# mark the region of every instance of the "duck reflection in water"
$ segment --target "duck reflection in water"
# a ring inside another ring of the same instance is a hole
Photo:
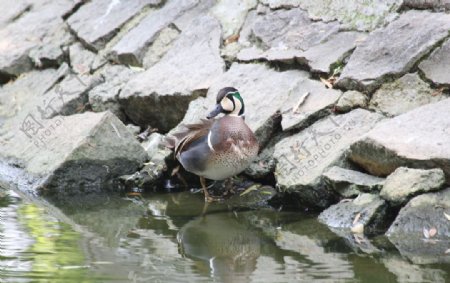
[[[184,256],[192,259],[199,263],[198,267],[202,273],[209,273],[211,277],[224,282],[249,282],[251,275],[256,268],[257,260],[261,252],[261,239],[256,231],[252,230],[237,220],[235,214],[231,213],[220,213],[218,214],[205,215],[190,221],[179,231],[177,237],[181,253]]]

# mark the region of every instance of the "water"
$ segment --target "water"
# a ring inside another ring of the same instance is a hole
[[[416,265],[404,258],[385,237],[371,239],[345,234],[339,235],[317,222],[315,216],[297,212],[282,212],[270,209],[251,210],[231,207],[224,204],[211,204],[206,208],[200,194],[192,194],[187,192],[167,194],[153,194],[130,198],[111,197],[100,199],[77,200],[60,206],[67,218],[43,205],[22,198],[12,192],[0,197],[0,282],[313,282],[450,282],[450,267],[446,265]]]

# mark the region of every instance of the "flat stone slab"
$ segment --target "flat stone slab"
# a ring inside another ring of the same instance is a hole
[[[406,203],[408,200],[417,195],[441,189],[445,182],[445,176],[442,169],[430,169],[426,170],[422,169],[414,169],[403,167],[399,167],[390,175],[386,179],[386,181],[380,193],[380,196],[394,205],[398,206]]]
[[[203,16],[193,21],[191,27],[183,31],[172,47],[159,62],[146,71],[140,74],[128,82],[120,94],[119,98],[124,110],[133,122],[144,127],[151,125],[166,133],[182,120],[190,102],[206,91],[212,84],[216,78],[223,74],[225,65],[220,56],[219,48],[221,31],[219,23],[210,16]],[[197,40],[204,37],[206,40]]]
[[[420,58],[426,54],[441,40],[447,37],[450,27],[450,15],[443,13],[433,13],[426,11],[416,11],[412,10],[404,13],[397,19],[384,28],[373,31],[364,42],[359,45],[352,54],[337,83],[340,86],[349,89],[354,89],[363,90],[371,92],[381,85],[387,77],[400,76],[408,72]],[[396,40],[392,40],[393,35],[395,35]]]
[[[450,221],[447,215],[450,215],[450,187],[442,191],[424,194],[417,196],[410,200],[406,206],[401,209],[398,215],[386,234],[399,250],[401,254],[417,264],[444,263],[449,263],[450,261],[447,251],[450,243]],[[436,230],[431,232],[432,228]]]
[[[337,194],[325,188],[322,182],[322,175],[328,167],[343,165],[345,153],[353,143],[357,141],[361,136],[372,128],[382,119],[381,115],[360,109],[356,109],[346,114],[335,116],[329,116],[316,123],[299,133],[281,140],[275,147],[274,157],[277,162],[275,173],[277,183],[282,192],[291,193],[297,198],[307,205],[316,207],[325,208],[335,199]]]
[[[361,232],[368,234],[372,234],[380,230],[385,224],[387,213],[387,203],[377,195],[373,194],[361,194],[355,199],[349,202],[341,202],[331,206],[321,213],[318,218],[321,222],[333,228],[348,229],[362,225]]]
[[[72,67],[73,71],[79,74],[83,74],[90,73],[93,69],[93,65],[95,58],[96,54],[84,48],[82,44],[78,42],[70,46],[69,51],[69,55],[71,67]]]
[[[419,69],[423,72],[427,79],[428,79],[439,85],[450,85],[450,74],[448,71],[448,67],[450,64],[450,39],[444,42],[442,46],[437,49],[426,59],[419,64]],[[448,3],[449,7],[450,7],[450,2]]]
[[[443,95],[435,95],[435,91],[426,83],[422,81],[417,73],[410,73],[393,82],[384,84],[373,94],[368,107],[387,116],[396,116],[404,113],[423,105],[439,101],[445,98]]]
[[[248,11],[255,8],[259,2],[256,0],[220,0],[211,10],[212,15],[214,15],[220,22],[223,30],[222,35],[223,39],[226,39],[231,36],[239,34],[239,30],[240,30],[246,18]]]
[[[315,20],[331,21],[335,20],[339,20],[346,29],[354,29],[363,31],[372,30],[387,23],[397,15],[396,11],[399,9],[403,1],[399,0],[392,0],[380,2],[375,0],[360,0],[348,2],[344,1],[312,0],[262,0],[261,2],[269,6],[273,9],[284,8],[299,7],[307,11],[310,17]]]
[[[406,113],[380,123],[363,138],[352,146],[349,156],[351,160],[362,167],[371,174],[379,176],[385,176],[390,174],[397,168],[401,166],[413,168],[439,168],[443,169],[448,183],[450,179],[450,139],[450,120],[449,116],[450,106],[450,98],[438,102],[426,105],[415,109]]]
[[[124,24],[146,7],[157,6],[163,1],[159,0],[141,0],[128,2],[128,1],[94,0],[85,4],[75,13],[67,19],[67,23],[70,29],[90,48],[97,51],[103,48],[106,44],[118,31]]]
[[[377,177],[353,170],[343,168],[336,166],[334,166],[324,172],[323,177],[325,183],[328,188],[333,190],[340,194],[343,197],[347,198],[352,197],[356,197],[359,193],[364,192],[375,192],[380,191],[383,186],[385,179]]]
[[[2,13],[0,16],[0,28],[2,28],[21,16],[22,15],[30,9],[32,5],[32,2],[28,0],[20,0],[18,1],[5,1],[2,5]]]
[[[188,0],[184,1],[170,0],[161,8],[151,12],[117,42],[112,49],[110,56],[122,64],[133,65],[137,65],[141,66],[144,62],[142,60],[147,49],[156,39],[161,31],[170,25],[174,20],[185,12],[194,7],[198,4],[199,0]]]
[[[123,174],[134,172],[147,158],[146,152],[117,117],[109,112],[101,113],[86,113],[73,115],[65,117],[57,116],[51,119],[41,119],[37,117],[27,116],[21,125],[19,122],[13,136],[1,135],[1,160],[8,162],[9,166],[15,166],[22,169],[27,176],[31,176],[35,181],[31,187],[22,189],[36,190],[44,194],[54,194],[58,197],[66,195],[96,191],[107,188],[110,181]]]

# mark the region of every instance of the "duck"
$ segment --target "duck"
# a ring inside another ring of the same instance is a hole
[[[217,93],[215,106],[205,119],[200,119],[199,123],[187,124],[182,124],[176,132],[168,136],[166,140],[166,145],[174,150],[174,156],[181,164],[184,169],[200,177],[200,181],[204,194],[206,202],[211,202],[217,200],[209,195],[206,185],[206,179],[218,181],[227,179],[239,174],[243,171],[254,161],[258,154],[259,148],[259,144],[253,132],[245,122],[245,105],[242,97],[237,89],[233,87],[224,87]],[[222,114],[224,114],[220,117],[216,117]]]

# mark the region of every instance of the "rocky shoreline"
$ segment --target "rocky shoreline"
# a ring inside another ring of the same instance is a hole
[[[239,89],[246,104],[247,123],[255,132],[262,147],[260,156],[241,177],[264,185],[266,194],[259,194],[256,188],[245,197],[252,206],[256,203],[277,203],[297,209],[314,209],[322,211],[318,218],[330,227],[350,233],[371,235],[386,234],[405,256],[419,263],[450,262],[448,249],[450,233],[450,72],[450,18],[448,1],[386,1],[382,5],[374,1],[324,1],[268,0],[225,1],[195,0],[144,0],[131,2],[102,0],[76,1],[20,0],[10,4],[0,17],[0,184],[51,198],[72,198],[79,194],[104,192],[121,186],[140,189],[171,187],[182,177],[190,182],[191,175],[173,171],[176,165],[170,151],[161,145],[162,138],[182,123],[193,122],[205,116],[220,88],[231,85]]]

